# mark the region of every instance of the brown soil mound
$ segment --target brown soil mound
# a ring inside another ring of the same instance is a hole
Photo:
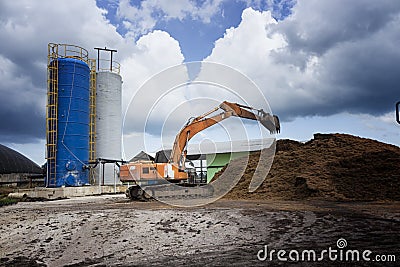
[[[278,140],[276,144],[276,154],[270,172],[261,186],[253,193],[248,192],[248,187],[260,157],[260,151],[251,154],[244,174],[238,183],[225,197],[232,199],[274,199],[295,200],[311,198],[319,198],[337,200],[400,200],[400,148],[373,140],[358,137],[344,134],[315,134],[313,139],[304,144],[290,140]],[[216,179],[224,170],[216,174]]]

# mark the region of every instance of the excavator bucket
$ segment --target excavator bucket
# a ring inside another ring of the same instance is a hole
[[[260,113],[261,114],[257,116],[258,121],[266,128],[270,131],[271,134],[278,133],[280,132],[280,125],[279,118],[275,115],[273,115],[273,116],[268,113],[262,112],[264,111],[259,111]]]
[[[275,133],[275,127],[274,123],[269,120],[267,120],[263,119],[265,120],[260,120],[260,123],[269,130],[271,134]]]

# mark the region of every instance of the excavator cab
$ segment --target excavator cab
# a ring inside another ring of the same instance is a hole
[[[400,110],[400,101],[396,103],[396,119],[397,123],[399,123],[400,125],[400,114],[399,116]]]

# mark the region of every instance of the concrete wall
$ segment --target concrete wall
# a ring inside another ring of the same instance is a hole
[[[123,193],[127,190],[127,186],[117,185],[119,186],[94,186],[72,187],[46,188],[42,187],[38,187],[31,189],[20,189],[15,192],[22,196],[24,195],[31,198],[58,199],[62,198],[79,197],[106,194]]]
[[[17,173],[12,173],[10,174],[0,174],[0,184],[10,184],[14,183],[16,184],[25,183],[29,183],[31,179],[29,178],[27,178],[33,174]],[[44,178],[34,178],[33,180],[35,181],[40,180],[44,181]]]

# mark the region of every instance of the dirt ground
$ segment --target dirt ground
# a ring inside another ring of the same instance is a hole
[[[156,201],[148,202],[131,202],[122,195],[77,198],[45,202],[21,202],[17,204],[0,208],[0,266],[187,266],[282,266],[288,264],[277,259],[262,261],[258,260],[257,253],[267,245],[269,249],[300,250],[312,250],[321,251],[330,247],[337,249],[337,239],[344,238],[347,242],[347,249],[372,250],[371,258],[376,255],[395,255],[397,262],[384,263],[359,261],[353,262],[326,260],[312,263],[302,261],[291,263],[291,266],[397,266],[400,259],[399,243],[400,237],[400,202],[391,201],[371,202],[341,202],[314,200],[296,201],[272,200],[220,200],[207,206],[192,208],[180,208],[172,207]]]

